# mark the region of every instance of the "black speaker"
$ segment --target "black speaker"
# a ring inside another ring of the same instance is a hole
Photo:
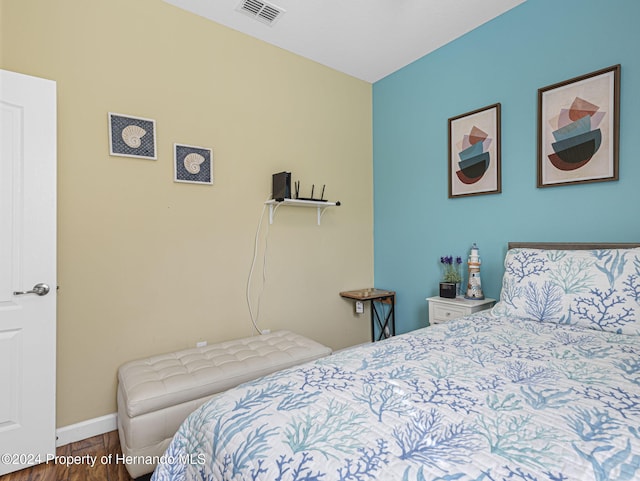
[[[280,172],[272,175],[272,198],[279,201],[291,198],[291,172]]]

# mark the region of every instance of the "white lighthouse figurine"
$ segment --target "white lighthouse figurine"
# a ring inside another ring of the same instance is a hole
[[[474,242],[468,258],[468,281],[467,290],[465,296],[466,299],[476,300],[480,300],[484,299],[484,296],[481,285],[480,268],[481,262],[478,248]]]

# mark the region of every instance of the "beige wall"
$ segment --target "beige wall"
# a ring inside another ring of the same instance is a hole
[[[271,192],[271,173],[289,169],[304,186],[327,184],[326,197],[344,204],[326,211],[318,228],[313,210],[280,207],[268,234],[267,276],[260,313],[260,328],[293,330],[337,349],[369,339],[368,318],[354,316],[351,303],[339,298],[338,291],[371,285],[373,276],[371,85],[178,9],[159,0],[1,0],[1,68],[56,80],[58,89],[58,361],[58,427],[115,412],[116,369],[122,362],[139,357],[194,346],[199,339],[210,343],[253,334],[245,299],[245,288],[253,251],[253,240],[264,202]],[[158,161],[109,156],[107,115],[108,111],[156,119]],[[172,144],[176,142],[214,148],[214,186],[173,183]],[[262,258],[268,222],[265,217],[252,290],[257,295],[262,279]]]

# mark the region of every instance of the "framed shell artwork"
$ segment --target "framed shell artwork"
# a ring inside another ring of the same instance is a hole
[[[174,144],[174,182],[180,182],[206,184],[213,184],[213,168],[212,149],[208,148],[179,144]]]
[[[109,135],[110,155],[141,158],[157,160],[155,120],[130,116],[111,112],[108,114],[109,124]]]

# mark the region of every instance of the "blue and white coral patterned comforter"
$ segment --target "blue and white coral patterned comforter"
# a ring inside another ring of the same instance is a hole
[[[435,480],[513,481],[625,480],[640,479],[640,336],[595,330],[582,327],[480,313],[469,317],[427,328],[377,343],[341,352],[324,359],[262,378],[219,395],[192,414],[180,428],[153,476],[153,480],[258,480],[281,481],[382,480],[420,481]]]

